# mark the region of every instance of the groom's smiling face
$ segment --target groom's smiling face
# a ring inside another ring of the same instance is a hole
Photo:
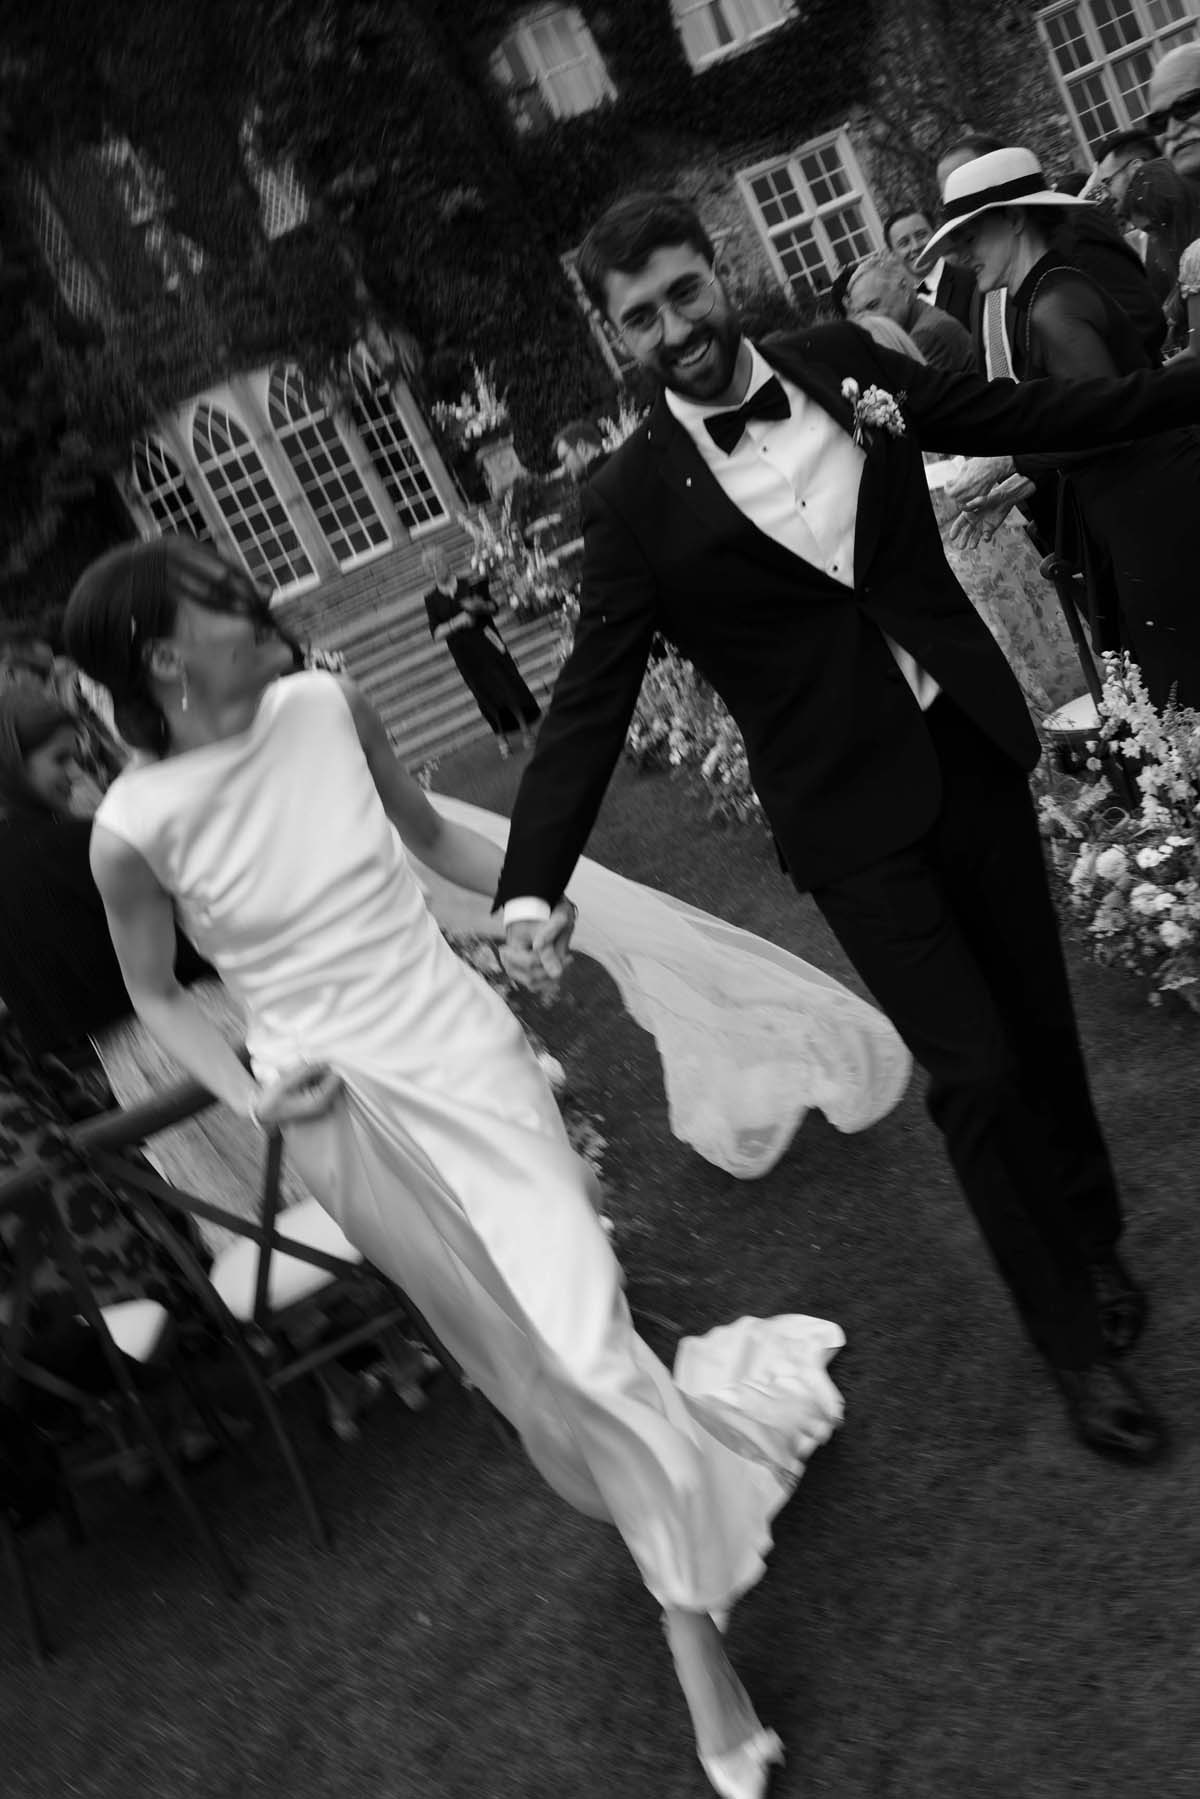
[[[711,265],[700,252],[686,245],[657,248],[642,268],[634,273],[610,271],[605,282],[608,315],[637,361],[657,375],[665,385],[689,400],[705,403],[723,401],[735,378],[742,337],[740,324]]]

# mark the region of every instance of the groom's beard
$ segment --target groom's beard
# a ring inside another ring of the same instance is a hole
[[[721,318],[714,315],[695,324],[685,344],[659,345],[651,366],[665,386],[689,401],[707,403],[724,394],[733,380],[742,336],[739,323],[732,317]]]

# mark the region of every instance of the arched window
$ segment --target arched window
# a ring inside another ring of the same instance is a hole
[[[446,517],[446,509],[395,405],[389,384],[369,352],[361,344],[350,356],[354,422],[401,521],[410,532]]]
[[[297,474],[304,495],[339,566],[345,568],[389,543],[388,532],[328,409],[310,400],[300,369],[292,363],[274,366],[269,382],[268,411],[280,443]]]
[[[132,451],[131,482],[158,527],[160,534],[182,534],[205,540],[211,539],[210,530],[181,468],[161,441],[149,436],[135,440]]]
[[[193,428],[193,450],[250,575],[280,592],[310,584],[315,578],[313,567],[295,531],[279,494],[247,432],[228,412],[205,401],[197,410]]]

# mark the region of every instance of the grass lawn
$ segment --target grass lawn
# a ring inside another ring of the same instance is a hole
[[[832,1370],[847,1399],[846,1427],[816,1458],[780,1523],[768,1578],[735,1615],[730,1646],[761,1711],[790,1749],[776,1799],[1194,1799],[1200,1791],[1200,1376],[1197,1058],[1200,1021],[1181,1011],[1148,1009],[1135,982],[1072,957],[1085,1041],[1128,1204],[1130,1260],[1151,1286],[1155,1312],[1137,1363],[1177,1429],[1172,1458],[1144,1473],[1103,1464],[1068,1436],[1058,1399],[1021,1337],[922,1109],[919,1080],[893,1115],[864,1136],[841,1137],[815,1116],[768,1179],[738,1184],[669,1138],[654,1047],[619,1011],[606,976],[577,961],[559,1003],[536,1020],[610,1137],[618,1239],[634,1304],[691,1331],[739,1314],[802,1310],[837,1318],[850,1341]],[[302,1431],[304,1450],[339,1540],[331,1556],[308,1545],[292,1495],[265,1449],[257,1476],[221,1461],[193,1477],[200,1498],[253,1577],[243,1602],[223,1600],[163,1496],[84,1494],[92,1544],[67,1553],[47,1526],[29,1544],[48,1619],[66,1651],[48,1674],[28,1667],[8,1585],[0,1580],[0,1794],[11,1799],[681,1799],[706,1793],[653,1611],[614,1532],[571,1513],[445,1384],[421,1416],[382,1401],[350,1447]],[[758,831],[710,829],[676,783],[620,773],[591,846],[598,859],[766,935],[854,983],[814,910],[790,891]],[[519,772],[482,745],[442,764],[438,788],[507,812]]]

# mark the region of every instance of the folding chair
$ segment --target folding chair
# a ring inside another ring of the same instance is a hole
[[[164,1328],[165,1310],[155,1302],[137,1300],[104,1309],[99,1305],[80,1254],[37,1161],[32,1158],[0,1184],[0,1209],[16,1211],[20,1217],[12,1311],[0,1343],[0,1399],[12,1400],[22,1386],[46,1393],[70,1405],[87,1420],[107,1428],[106,1404],[114,1406],[120,1419],[145,1445],[155,1467],[227,1591],[238,1594],[244,1579],[195,1501],[133,1377],[131,1360],[150,1355]],[[29,1330],[34,1270],[42,1253],[50,1255],[65,1272],[79,1316],[88,1327],[107,1375],[107,1392],[100,1394],[45,1366],[30,1352]],[[9,1554],[23,1597],[28,1598],[9,1542]],[[25,1607],[32,1633],[37,1641],[36,1610]],[[97,1473],[112,1465],[112,1458],[92,1464],[86,1472]],[[190,1258],[190,1252],[179,1244],[176,1257]]]
[[[117,1180],[143,1220],[181,1267],[195,1259],[176,1253],[154,1201],[231,1231],[240,1240],[218,1255],[198,1297],[245,1363],[248,1345],[256,1391],[267,1415],[307,1514],[321,1542],[329,1539],[273,1399],[276,1393],[371,1341],[387,1346],[396,1333],[426,1349],[433,1360],[467,1388],[462,1369],[400,1286],[364,1259],[314,1198],[280,1210],[283,1139],[277,1131],[268,1138],[261,1205],[256,1223],[196,1195],[184,1192],[120,1153],[214,1102],[204,1090],[189,1084],[144,1105],[83,1122],[71,1134],[97,1170]],[[341,1308],[354,1313],[353,1319],[312,1339],[313,1322]]]

